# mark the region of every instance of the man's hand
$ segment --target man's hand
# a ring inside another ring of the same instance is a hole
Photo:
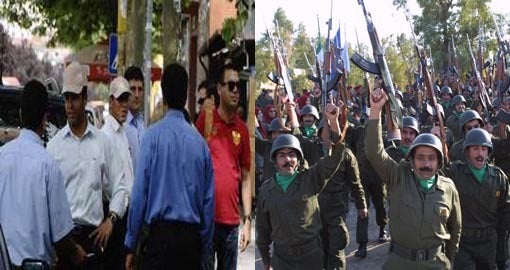
[[[264,270],[272,270],[273,268],[269,265],[264,265]]]
[[[387,95],[382,88],[376,88],[371,92],[370,101],[370,113],[371,119],[378,119],[380,116],[380,112],[381,112],[384,105],[388,99]]]
[[[362,208],[364,209],[359,209],[358,212],[359,217],[363,219],[367,218],[368,216],[368,212],[367,208]]]
[[[245,251],[250,242],[251,236],[251,221],[248,219],[246,219],[243,226],[240,237],[240,251],[243,252]]]
[[[333,132],[340,134],[340,131],[338,119],[340,112],[340,107],[339,107],[332,103],[328,103],[326,106],[326,110],[325,111],[326,117],[329,123],[330,129]],[[343,104],[340,105],[343,106]]]
[[[113,230],[113,226],[112,221],[108,218],[107,217],[90,235],[89,233],[89,238],[91,238],[95,235],[94,245],[101,249],[102,253],[106,247],[108,243],[109,238],[111,235]]]
[[[84,249],[80,245],[76,243],[74,246],[75,249],[73,254],[72,255],[71,259],[74,264],[78,266],[80,266],[84,264],[87,254]]]
[[[127,270],[132,270],[136,268],[136,262],[135,257],[133,253],[127,253],[126,257],[125,268]]]

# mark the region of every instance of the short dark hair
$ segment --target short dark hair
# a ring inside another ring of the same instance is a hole
[[[144,81],[144,77],[142,71],[139,67],[135,66],[132,66],[128,67],[124,74],[124,76],[128,82],[131,80],[133,80]]]
[[[187,99],[188,81],[188,77],[187,72],[184,67],[177,63],[173,63],[166,66],[163,71],[162,79],[161,84],[163,95],[164,102],[171,108],[180,110],[184,109],[185,104]]]
[[[41,125],[44,116],[47,110],[48,104],[48,95],[46,87],[40,81],[36,80],[30,80],[24,87],[22,92],[20,104],[21,116],[21,123],[22,127],[35,131]]]
[[[219,75],[218,82],[222,82],[223,83],[224,78],[226,70],[233,70],[237,71],[237,70],[233,64],[231,60],[227,59],[225,62],[225,64],[221,67]]]

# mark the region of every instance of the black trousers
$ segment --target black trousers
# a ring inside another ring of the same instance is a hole
[[[176,222],[159,222],[150,225],[148,238],[145,245],[142,249],[141,256],[140,269],[152,269],[156,270],[165,269],[182,269],[199,270],[201,266],[202,250],[202,244],[199,226],[195,224],[191,224]]]
[[[127,220],[128,212],[127,210],[123,218],[118,220],[115,225],[113,229],[112,234],[109,239],[106,249],[104,253],[104,263],[105,269],[118,270],[125,270],[125,263],[126,253],[124,245],[125,236],[127,227]]]
[[[85,251],[89,255],[87,258],[84,266],[78,269],[70,260],[70,258],[59,258],[57,266],[57,270],[78,270],[82,269],[87,270],[100,270],[105,269],[103,264],[104,260],[104,256],[103,251],[96,246],[94,244],[95,237],[89,238],[90,233],[91,233],[97,228],[93,226],[89,226],[75,225],[75,226],[71,233],[72,237]]]

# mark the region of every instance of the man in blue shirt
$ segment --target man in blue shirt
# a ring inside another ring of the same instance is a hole
[[[126,134],[130,148],[133,165],[133,169],[136,170],[136,161],[139,154],[140,144],[143,134],[145,131],[145,125],[143,116],[144,94],[144,77],[140,68],[135,66],[131,66],[125,71],[124,76],[129,83],[131,94],[130,98],[131,100],[125,126],[126,130]]]
[[[64,184],[64,179],[58,165],[43,147],[43,143],[41,139],[46,121],[46,112],[48,104],[48,94],[43,84],[36,80],[32,80],[26,84],[23,90],[20,104],[22,128],[18,138],[8,143],[0,149],[0,218],[12,264],[19,267],[26,258],[42,260],[51,265],[55,256],[55,246],[60,259],[69,258],[76,267],[83,262],[86,255],[84,250],[69,236],[74,226]]]
[[[177,64],[171,64],[164,68],[162,82],[163,98],[169,109],[164,118],[147,130],[142,140],[129,210],[127,231],[125,245],[128,253],[126,259],[126,269],[135,269],[134,253],[140,243],[143,243],[139,250],[142,250],[140,263],[141,269],[200,269],[201,256],[205,246],[212,242],[214,214],[214,184],[212,162],[208,146],[198,132],[185,121],[183,113],[186,102],[188,86],[188,77],[185,69]],[[139,236],[142,226],[149,227],[148,237],[140,241]]]

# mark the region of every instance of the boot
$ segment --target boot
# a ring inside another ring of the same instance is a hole
[[[384,230],[384,226],[382,226],[381,225],[380,230],[378,241],[380,243],[386,243],[384,242],[388,241],[388,239],[386,231]]]
[[[355,253],[355,257],[364,258],[367,256],[367,248],[366,243],[360,243],[359,246],[358,250]]]

